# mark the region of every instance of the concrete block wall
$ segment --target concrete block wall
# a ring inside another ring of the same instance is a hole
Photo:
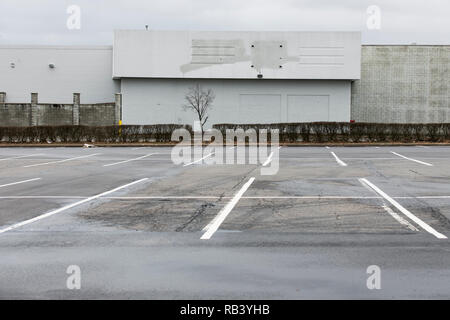
[[[10,103],[0,103],[0,126],[29,126],[31,121],[30,104]]]
[[[34,125],[72,125],[73,123],[72,113],[73,105],[71,104],[37,104],[37,114],[36,121]]]
[[[6,126],[24,126],[29,125],[30,121],[30,108],[28,104],[21,104],[17,103],[13,104],[9,103],[6,103],[6,92],[0,92],[0,122]]]
[[[94,104],[80,104],[80,93],[73,93],[73,104],[57,104],[39,103],[38,98],[38,93],[31,93],[31,99],[30,103],[6,103],[6,93],[0,91],[0,126],[15,126],[76,125],[89,125],[102,126],[119,124],[121,112],[121,94],[116,94],[115,98],[115,102]]]
[[[412,45],[398,46],[378,45],[362,46],[362,58],[361,79],[352,83],[352,97],[351,118],[358,122],[409,123],[417,123],[450,122],[450,46],[432,46]]]
[[[119,123],[115,119],[115,115],[116,111],[115,107],[115,103],[110,103],[108,104],[94,104],[80,105],[79,122],[80,125],[97,126],[114,125]]]

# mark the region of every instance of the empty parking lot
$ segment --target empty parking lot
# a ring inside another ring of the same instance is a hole
[[[207,299],[230,298],[254,299],[349,298],[450,298],[449,241],[450,227],[450,146],[387,146],[382,147],[282,147],[279,151],[279,171],[274,175],[261,175],[260,164],[209,165],[200,161],[186,165],[175,165],[171,159],[171,148],[146,147],[76,148],[0,148],[0,298],[194,298]],[[68,290],[66,268],[75,264],[81,268],[81,290]],[[366,268],[375,264],[381,268],[381,290],[368,290]]]

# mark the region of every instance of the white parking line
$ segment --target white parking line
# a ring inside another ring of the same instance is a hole
[[[227,204],[218,214],[211,222],[207,227],[206,231],[200,239],[205,240],[210,239],[212,235],[216,232],[225,219],[235,206],[239,200],[256,178],[252,177],[243,186]]]
[[[372,161],[383,160],[399,160],[397,159],[399,158],[391,156],[393,157],[376,157],[372,158],[366,157],[361,157],[357,158],[353,157],[347,157],[340,159],[344,161],[345,160],[356,160],[354,161],[363,160],[368,160]],[[326,158],[320,157],[284,157],[283,159],[287,161],[287,160],[292,161],[314,161],[323,160]]]
[[[418,229],[405,219],[401,217],[389,207],[385,205],[383,207],[385,210],[387,212],[396,220],[401,224],[406,226],[408,228],[413,231],[419,231]]]
[[[347,164],[338,158],[336,154],[333,152],[330,153],[334,156],[334,157],[338,164],[342,166],[347,166]]]
[[[394,206],[401,212],[410,219],[425,230],[439,239],[447,239],[446,236],[438,232],[433,228],[410,212],[396,201],[380,189],[365,178],[360,178],[359,181],[364,185],[366,185],[371,188]]]
[[[112,166],[120,164],[127,163],[133,161],[140,160],[150,156],[153,155],[158,154],[156,153],[151,153],[140,157],[126,160],[118,162],[102,165],[105,167]]]
[[[346,157],[341,159],[348,160],[398,160],[398,158],[396,157],[385,157],[381,158],[383,157],[375,158],[348,158]]]
[[[268,165],[272,160],[273,156],[273,152],[271,152],[266,160],[263,164],[262,166],[264,167]]]
[[[209,154],[203,157],[202,158],[192,162],[185,164],[184,163],[184,167],[187,166],[194,164],[203,160],[209,157],[215,153],[209,153]]]
[[[317,200],[345,200],[384,199],[380,196],[336,196],[314,195],[309,196],[242,196],[241,199],[273,200],[310,200],[308,199]],[[232,197],[226,196],[118,196],[116,197],[112,196],[110,197],[101,197],[105,199],[122,200],[155,200],[162,199],[185,200],[196,199],[200,200],[205,199],[232,199]],[[0,199],[84,199],[89,197],[87,196],[65,195],[54,196],[48,195],[27,195],[25,196],[0,196]],[[401,199],[405,200],[412,199],[450,200],[450,196],[397,196],[391,198],[396,199]],[[372,189],[368,187],[369,190],[373,191]]]
[[[0,159],[0,161],[4,161],[8,160],[19,159],[29,157],[43,155],[41,154],[32,154],[32,155],[16,156],[17,157],[4,158]]]
[[[43,196],[35,195],[37,196],[31,195],[27,196],[0,196],[0,199],[85,199],[89,197],[83,196]]]
[[[103,199],[120,200],[168,200],[166,199],[175,200],[206,200],[231,199],[234,197],[224,196],[118,196],[116,197],[112,196],[110,197],[102,197]],[[255,199],[262,200],[266,199],[273,200],[281,200],[290,199],[294,200],[311,199],[317,200],[328,199],[333,199],[337,200],[342,199],[383,199],[379,196],[322,196],[318,196],[247,196],[242,196],[241,199]],[[29,196],[0,196],[0,199],[82,199],[89,198],[86,196],[73,196],[69,195],[63,196],[27,195]],[[402,199],[414,199],[420,197],[402,197]],[[446,198],[450,199],[450,195]]]
[[[392,151],[391,152],[391,153],[405,159],[412,161],[428,166],[432,166],[434,165],[426,162],[425,162],[410,158],[407,157]]]
[[[56,164],[70,161],[80,159],[86,158],[101,154],[102,153],[96,153],[94,154],[83,156],[72,158],[56,161],[41,163],[29,165],[23,166],[26,168],[40,166],[52,164]]]
[[[415,197],[418,199],[450,199],[450,196],[417,196],[419,197]],[[400,198],[399,196],[398,198]]]
[[[241,199],[256,199],[260,200],[269,199],[273,200],[280,199],[313,199],[317,200],[326,199],[383,199],[379,196],[318,196],[242,196]],[[198,200],[207,199],[231,199],[234,197],[220,196],[124,196],[120,197],[105,197],[105,199],[128,200],[142,200],[165,199],[183,200],[196,199],[200,199]],[[1,197],[0,195],[0,199],[7,198],[21,198],[25,196],[5,197]],[[412,200],[418,197],[410,197]],[[204,230],[208,229],[205,226]]]
[[[42,179],[40,178],[32,178],[34,179],[30,179],[16,182],[0,185],[0,188],[3,187],[15,185],[25,183],[34,181]]]
[[[139,180],[138,180],[116,188],[91,197],[85,199],[52,211],[46,213],[30,219],[23,221],[2,229],[0,229],[0,234],[20,227],[43,219],[69,209],[105,196],[106,195],[120,190],[136,184],[145,181],[149,178],[144,178]]]

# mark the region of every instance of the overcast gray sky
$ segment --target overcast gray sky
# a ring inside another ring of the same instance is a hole
[[[450,0],[286,0],[103,0],[0,0],[0,44],[112,44],[112,33],[114,29],[143,29],[147,23],[150,29],[169,30],[270,30],[285,31],[291,30],[306,31],[362,31],[363,44],[408,44],[414,42],[421,44],[450,44]],[[366,23],[369,16],[366,11],[370,5],[377,5],[381,10],[381,30],[369,30]],[[78,5],[81,10],[81,28],[77,30],[69,30],[66,25],[69,15],[66,11],[70,5]]]

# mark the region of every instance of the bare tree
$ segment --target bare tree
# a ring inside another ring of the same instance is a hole
[[[204,126],[208,119],[208,111],[212,108],[212,104],[215,98],[214,92],[210,89],[204,90],[198,83],[196,85],[190,88],[188,93],[185,96],[186,103],[187,104],[183,105],[184,110],[190,110],[194,111],[197,115],[198,119],[200,123],[202,134],[203,136],[204,130]]]

